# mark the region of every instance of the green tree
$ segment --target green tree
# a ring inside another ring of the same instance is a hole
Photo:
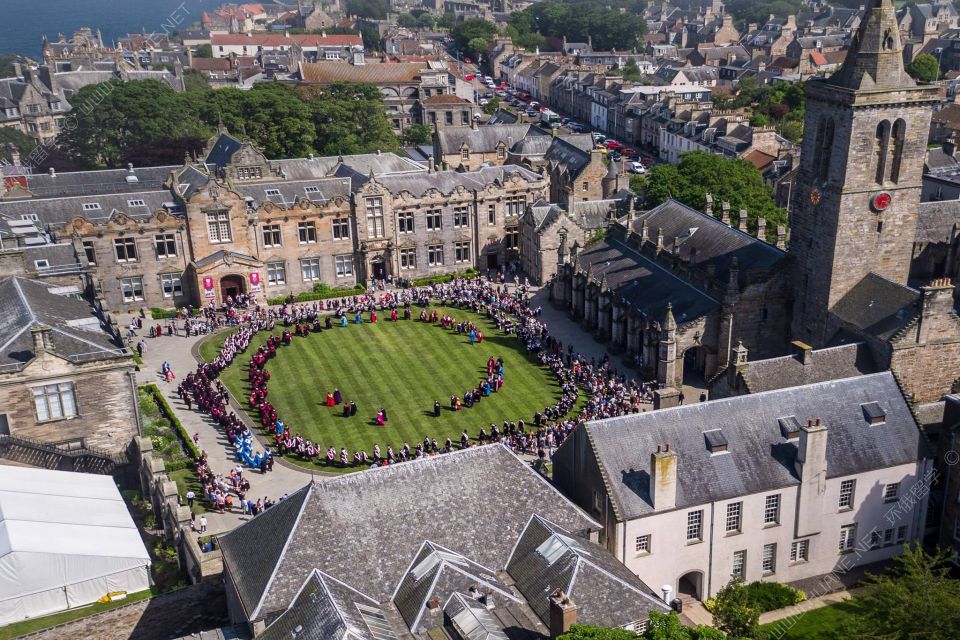
[[[469,55],[477,55],[485,52],[493,38],[497,35],[497,27],[492,22],[479,18],[474,18],[456,24],[451,31],[451,35],[458,47]],[[472,47],[476,46],[483,47],[477,50]]]
[[[573,624],[569,631],[558,636],[557,640],[638,640],[639,636],[634,632],[618,628],[606,628],[587,625]]]
[[[416,28],[418,25],[418,21],[416,17],[409,13],[402,13],[397,16],[397,25],[404,28]]]
[[[403,131],[402,142],[403,146],[417,146],[430,144],[432,140],[432,131],[428,125],[415,124],[409,126]]]
[[[638,82],[641,78],[642,74],[634,58],[629,58],[622,68],[624,81]]]
[[[761,25],[767,21],[770,15],[784,17],[788,15],[795,15],[801,7],[802,0],[729,0],[726,4],[727,9],[735,18],[738,22],[747,23],[756,23]]]
[[[732,211],[737,212],[742,208],[748,211],[748,228],[756,230],[758,216],[766,217],[767,223],[768,239],[775,239],[776,225],[786,225],[786,213],[775,205],[770,189],[763,183],[761,173],[750,163],[740,159],[730,159],[720,155],[704,152],[691,152],[681,156],[679,164],[657,164],[649,170],[647,176],[649,185],[647,191],[648,203],[652,206],[662,203],[669,197],[702,211],[706,204],[706,193],[712,194],[715,203],[730,201]],[[719,215],[720,207],[714,207],[715,212]],[[733,222],[738,223],[736,212]]]
[[[915,79],[921,82],[934,82],[940,78],[940,73],[939,64],[936,57],[927,53],[922,53],[915,58],[907,67],[907,72]]]
[[[389,0],[347,0],[345,7],[347,15],[353,15],[364,18],[377,19],[386,19],[389,11]]]
[[[417,17],[416,22],[417,28],[425,30],[432,30],[435,25],[435,21],[434,16],[430,13],[426,12]]]
[[[117,167],[129,162],[140,165],[182,162],[186,150],[199,148],[210,130],[204,127],[190,108],[190,95],[177,93],[166,84],[153,80],[128,82],[112,81],[84,87],[71,97],[72,111],[67,117],[64,132],[58,140],[66,155],[83,167]]]
[[[451,12],[445,12],[438,18],[436,22],[436,26],[441,29],[452,30],[457,23],[455,14]]]
[[[501,107],[501,102],[499,97],[493,96],[489,101],[483,108],[484,113],[488,115],[492,115],[496,113]]]
[[[205,91],[210,89],[209,79],[200,71],[195,69],[186,69],[183,73],[185,89],[188,92]]]
[[[490,47],[490,42],[488,39],[481,37],[477,37],[471,39],[468,43],[466,49],[466,53],[473,56],[475,59],[479,59]]]
[[[213,58],[212,44],[203,44],[198,46],[196,51],[194,55],[199,58]]]
[[[28,162],[28,157],[36,145],[35,141],[31,137],[12,127],[0,127],[0,159],[6,162],[11,162],[11,146],[21,155],[21,163],[24,164]]]
[[[643,636],[646,640],[725,640],[726,636],[722,631],[703,625],[692,628],[685,626],[675,612],[663,613],[653,611],[650,615],[647,629]]]
[[[594,47],[599,50],[620,49],[625,50],[635,49],[648,27],[641,16],[642,8],[641,3],[630,1],[603,3],[593,0],[542,0],[521,11],[512,13],[508,22],[521,37],[533,33],[556,38],[566,37],[570,41],[585,42],[591,36]]]
[[[340,82],[323,87],[310,87],[301,90],[301,94],[307,99],[316,133],[314,147],[318,153],[325,155],[366,153],[378,151],[394,151],[398,149],[399,140],[392,130],[384,109],[383,96],[375,85]]]
[[[735,577],[717,593],[712,611],[714,624],[716,628],[734,638],[754,638],[758,632],[760,611],[751,605],[748,595],[744,587],[744,579],[739,577]]]
[[[372,51],[381,51],[383,48],[383,44],[378,30],[371,26],[364,26],[360,28],[360,34],[363,42],[366,48]]]
[[[960,582],[950,576],[953,554],[942,549],[930,554],[919,545],[910,545],[894,561],[894,567],[886,574],[868,577],[862,590],[855,593],[849,604],[855,612],[854,620],[843,636],[871,640],[944,640],[960,638],[960,609],[956,606],[960,598]]]
[[[13,54],[7,54],[5,55],[0,55],[0,78],[13,77],[15,74],[13,63],[17,61],[17,56]]]

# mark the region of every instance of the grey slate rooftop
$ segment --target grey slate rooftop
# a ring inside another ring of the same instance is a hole
[[[528,123],[522,124],[503,124],[480,126],[475,128],[470,126],[450,126],[440,128],[436,134],[440,151],[445,154],[455,153],[465,146],[475,153],[489,153],[495,151],[498,145],[502,143],[507,150],[515,143],[531,135],[535,135],[540,131]]]
[[[827,428],[827,477],[834,478],[913,462],[928,454],[917,425],[893,375],[889,371],[858,377],[748,395],[586,423],[579,428],[586,429],[596,457],[611,485],[611,495],[621,519],[631,519],[654,513],[649,490],[649,456],[659,445],[668,444],[677,454],[678,483],[676,508],[681,509],[734,497],[794,486],[799,482],[795,469],[797,443],[785,439],[781,422],[792,417],[802,424],[813,418],[820,418]],[[704,431],[720,428],[728,444],[724,453],[711,454],[705,443]],[[863,407],[875,403],[886,415],[884,424],[870,424]]]
[[[221,537],[225,568],[238,584],[241,603],[250,619],[258,619],[284,611],[314,567],[321,570],[380,602],[388,601],[424,541],[429,540],[486,567],[497,569],[505,567],[513,545],[532,515],[538,514],[574,533],[600,526],[502,445],[490,445],[403,464],[313,482],[248,523]]]
[[[17,276],[0,280],[0,308],[4,309],[0,316],[0,365],[11,365],[18,366],[28,362],[36,356],[31,329],[40,324],[51,328],[50,337],[56,355],[75,360],[90,361],[126,357],[125,350],[114,343],[110,334],[102,328],[100,321],[87,301],[52,294],[46,284]]]
[[[916,290],[892,281],[874,273],[869,273],[837,302],[830,311],[846,324],[866,334],[887,340],[908,323],[918,312],[920,293]]]
[[[878,369],[868,348],[863,342],[810,351],[808,355],[808,363],[804,364],[797,356],[791,355],[746,363],[741,372],[742,378],[750,393],[758,393],[766,391],[852,377],[876,372]]]

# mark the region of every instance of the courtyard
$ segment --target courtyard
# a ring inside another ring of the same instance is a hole
[[[448,437],[457,445],[464,429],[474,441],[482,428],[522,419],[531,427],[534,413],[554,403],[561,393],[554,375],[534,359],[514,335],[505,335],[482,316],[452,307],[432,306],[439,314],[478,324],[485,336],[482,344],[471,345],[467,335],[418,320],[419,308],[414,309],[413,319],[388,322],[383,314],[375,325],[365,313],[363,325],[352,324],[294,339],[292,345],[280,348],[266,367],[271,376],[268,397],[291,434],[299,434],[323,447],[347,448],[349,458],[359,449],[370,453],[376,443],[385,451],[390,445],[398,452],[405,442],[414,447],[426,437],[436,439],[441,448]],[[504,359],[504,387],[470,408],[450,409],[450,396],[461,396],[487,377],[486,363],[489,357]],[[247,381],[249,356],[272,335],[281,333],[279,328],[256,335],[249,349],[221,374],[222,380],[235,398],[245,406],[250,389]],[[357,416],[344,417],[341,406],[326,407],[326,395],[338,387],[345,402],[354,401],[358,406]],[[200,355],[209,361],[216,355],[226,335],[217,334],[200,345]],[[313,462],[287,457],[303,466],[328,468],[323,459]],[[388,422],[380,427],[373,417],[380,408],[387,410]],[[439,418],[433,416],[433,405],[438,399],[443,407]],[[256,411],[249,415],[258,421]]]

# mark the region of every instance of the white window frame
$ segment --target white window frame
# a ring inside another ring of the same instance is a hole
[[[733,552],[732,569],[731,574],[735,577],[745,578],[746,572],[747,550],[743,549],[744,550],[737,550]]]
[[[398,233],[407,234],[415,232],[415,221],[413,211],[402,211],[397,214]]]
[[[772,494],[765,497],[764,518],[764,525],[770,525],[779,524],[781,495],[779,494]]]
[[[400,250],[400,268],[406,270],[411,270],[416,268],[416,248],[404,248]]]
[[[369,197],[365,199],[365,210],[367,221],[367,236],[373,238],[385,237],[384,214],[383,201],[383,197]]]
[[[900,482],[884,484],[883,497],[884,502],[896,502],[899,498],[899,494]]]
[[[652,538],[651,534],[645,534],[635,537],[635,553],[638,555],[647,555],[651,553],[651,544]]]
[[[840,531],[838,550],[841,554],[853,551],[856,543],[856,534],[857,526],[855,522],[854,524],[842,525]]]
[[[335,256],[335,264],[336,278],[349,277],[353,275],[353,255],[341,255],[339,256]]]
[[[426,211],[426,227],[427,231],[438,231],[442,230],[442,209],[431,209]]]
[[[725,532],[728,533],[738,533],[742,531],[743,502],[735,502],[731,503],[728,503],[726,509]]]
[[[303,282],[312,282],[320,280],[320,258],[300,258],[301,274],[301,278]]]
[[[428,264],[430,266],[440,266],[444,265],[444,248],[442,244],[436,244],[427,246]]]
[[[848,479],[841,481],[838,503],[838,509],[843,510],[852,509],[856,487],[856,479]]]
[[[120,278],[120,283],[122,298],[125,303],[144,301],[143,279],[139,276],[132,277]]]
[[[350,227],[349,218],[341,217],[339,218],[334,218],[331,222],[331,229],[333,240],[338,241],[350,239]]]
[[[454,244],[455,252],[455,263],[466,263],[471,261],[470,253],[470,241],[459,241]]]
[[[282,225],[275,223],[262,225],[262,234],[263,246],[266,248],[282,246]]]
[[[207,226],[209,240],[211,244],[220,244],[232,242],[232,230],[229,215],[229,211],[223,210],[218,211],[208,211],[205,215]]]
[[[790,560],[793,563],[807,562],[809,559],[809,539],[795,540],[791,545]]]
[[[686,540],[688,543],[697,542],[702,542],[703,528],[703,510],[697,510],[695,511],[688,512],[687,519]]]
[[[154,235],[154,246],[157,258],[169,258],[178,256],[176,242],[176,235],[172,233],[159,233]]]
[[[114,254],[117,262],[122,263],[130,263],[139,262],[139,253],[136,244],[136,239],[128,236],[114,239]],[[121,259],[119,249],[122,249],[124,257]],[[132,258],[130,251],[132,247]]]
[[[315,222],[312,221],[298,222],[298,238],[299,244],[315,244],[317,241],[317,231]]]
[[[286,284],[285,262],[281,261],[266,263],[268,280],[268,285],[278,286]]]
[[[37,423],[49,422],[77,417],[80,415],[76,396],[75,384],[69,380],[31,387]]]
[[[777,543],[768,543],[763,545],[761,568],[763,575],[772,575],[776,573],[776,561]]]
[[[469,226],[469,205],[458,205],[453,207],[453,228],[465,228]]]
[[[182,287],[182,283],[180,274],[174,273],[166,273],[164,274],[160,274],[161,286],[164,298],[170,298],[178,296],[182,296],[183,292]]]

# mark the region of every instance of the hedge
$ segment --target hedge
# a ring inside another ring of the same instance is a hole
[[[181,438],[192,459],[199,458],[201,454],[200,450],[195,444],[172,409],[156,384],[150,383],[143,386],[154,398],[161,410],[174,426]],[[169,470],[175,470],[168,467],[166,468]]]
[[[171,309],[151,308],[150,311],[152,320],[158,320],[175,318],[177,314],[176,309],[170,310]]]
[[[441,284],[450,282],[457,278],[470,278],[475,277],[478,273],[475,269],[471,268],[463,272],[457,272],[413,279],[411,284],[416,287],[423,286],[427,286],[433,284]]]
[[[743,589],[747,604],[763,613],[798,604],[806,599],[805,593],[787,585],[775,582],[756,581],[743,585]],[[715,598],[711,598],[704,601],[704,606],[708,611],[712,611],[715,604]]]
[[[267,304],[271,306],[282,305],[291,302],[305,302],[326,299],[360,295],[366,293],[366,286],[358,283],[355,287],[347,289],[336,289],[328,288],[316,291],[304,292],[297,295],[280,296],[268,299]]]

